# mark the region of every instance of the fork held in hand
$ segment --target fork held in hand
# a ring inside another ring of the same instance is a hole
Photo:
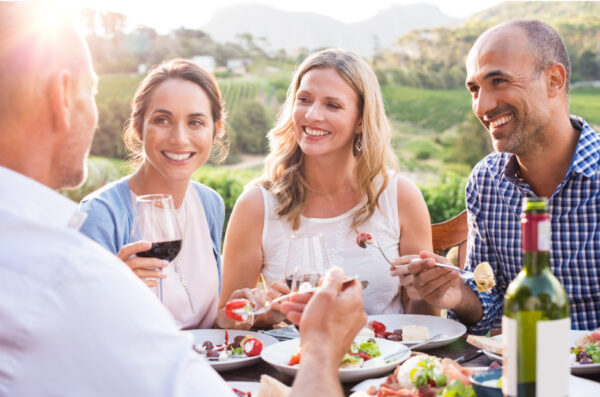
[[[298,290],[288,294],[282,295],[272,300],[267,302],[263,307],[255,311],[248,312],[243,309],[237,309],[233,310],[233,312],[240,315],[253,316],[260,315],[265,313],[269,311],[273,305],[280,302],[288,299],[292,294],[297,292],[302,293],[308,293],[317,291],[321,286]],[[358,276],[349,278],[342,283],[342,288],[353,281],[358,280]],[[362,288],[365,289],[369,285],[368,281],[361,281]]]

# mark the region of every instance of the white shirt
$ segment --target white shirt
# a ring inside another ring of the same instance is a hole
[[[291,235],[295,233],[318,233],[322,235],[323,243],[330,266],[338,266],[344,269],[344,273],[351,276],[358,275],[361,280],[369,281],[369,287],[363,291],[364,307],[367,314],[404,313],[400,298],[400,286],[398,278],[390,276],[389,265],[377,249],[369,246],[365,250],[356,244],[357,233],[351,229],[353,215],[358,206],[338,216],[330,218],[309,218],[301,216],[300,228],[294,232],[286,218],[281,218],[274,212],[278,200],[262,187],[265,210],[262,239],[263,257],[263,274],[269,283],[283,278]],[[397,180],[390,174],[389,184],[379,197],[379,206],[368,220],[358,227],[358,232],[371,233],[391,261],[399,256],[398,250],[400,237],[397,202]]]
[[[212,247],[212,242],[206,216],[199,196],[190,183],[181,206],[176,211],[176,216],[183,235],[182,249],[177,256],[162,272],[168,277],[163,280],[163,303],[175,319],[179,328],[213,328],[217,316],[219,295],[219,279],[218,270]],[[130,190],[134,208],[137,196],[134,192]]]
[[[0,396],[234,396],[233,392],[211,367],[191,349],[192,337],[178,330],[171,316],[146,286],[120,261],[96,243],[67,226],[77,209],[75,204],[47,187],[4,167],[0,167],[0,308]]]

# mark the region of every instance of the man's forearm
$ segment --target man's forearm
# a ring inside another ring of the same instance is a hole
[[[467,325],[471,325],[475,324],[481,320],[483,316],[483,311],[481,301],[475,292],[464,283],[461,287],[462,298],[460,302],[455,308],[450,308],[461,321]]]
[[[343,397],[343,392],[338,374],[339,368],[339,362],[333,362],[331,355],[327,355],[327,349],[306,349],[303,345],[302,350],[301,363],[300,368],[293,384],[293,388],[290,397],[322,396]]]

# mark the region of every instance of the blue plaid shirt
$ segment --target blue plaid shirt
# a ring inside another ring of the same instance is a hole
[[[573,116],[571,122],[581,133],[573,158],[564,178],[549,199],[548,204],[551,217],[552,245],[550,260],[551,270],[564,286],[569,296],[572,328],[586,330],[600,327],[600,136],[582,119]],[[491,293],[478,293],[474,281],[468,285],[478,294],[482,304],[483,317],[478,323],[469,328],[469,332],[482,335],[491,329],[500,327],[505,293],[508,285],[520,272],[522,265],[521,234],[520,216],[522,211],[522,198],[535,196],[530,186],[518,176],[518,164],[514,154],[496,152],[487,156],[475,166],[469,178],[466,189],[469,231],[467,247],[467,267],[473,267],[481,262],[488,261],[494,271],[497,284]]]

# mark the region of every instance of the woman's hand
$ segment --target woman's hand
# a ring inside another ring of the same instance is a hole
[[[125,245],[124,245],[117,255],[117,257],[127,264],[134,273],[149,287],[154,287],[158,285],[157,279],[160,278],[165,279],[167,276],[160,270],[168,265],[168,261],[155,258],[149,258],[133,256],[136,254],[148,250],[153,246],[149,241],[139,241]]]
[[[225,307],[221,308],[218,314],[216,323],[219,328],[228,329],[248,329],[252,327],[262,328],[266,328],[278,323],[284,319],[284,315],[279,312],[280,303],[272,306],[271,310],[264,314],[257,316],[252,320],[250,317],[248,322],[237,322],[226,316],[226,311]],[[270,285],[266,291],[258,288],[245,288],[234,291],[230,296],[228,301],[236,299],[246,299],[251,303],[254,312],[264,307],[267,302],[276,298],[283,294],[289,293],[290,291],[286,284],[281,281],[276,281]]]

